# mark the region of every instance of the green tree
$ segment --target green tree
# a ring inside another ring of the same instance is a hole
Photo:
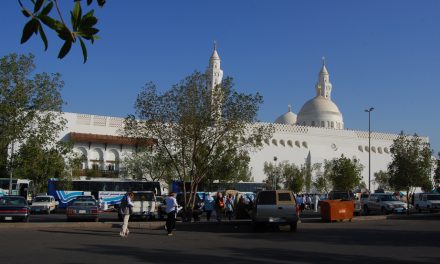
[[[68,25],[60,8],[58,0],[32,0],[28,2],[23,0],[18,0],[23,15],[30,20],[24,25],[21,41],[22,44],[28,41],[32,35],[40,35],[46,51],[48,47],[48,40],[45,32],[45,28],[54,31],[64,43],[59,52],[58,58],[62,59],[68,54],[73,43],[79,42],[83,53],[84,63],[87,61],[87,49],[84,41],[90,41],[92,45],[96,39],[98,39],[97,33],[100,31],[95,26],[99,20],[94,15],[94,8],[83,15],[82,5],[80,0],[73,0],[73,7],[70,11],[70,25]],[[96,0],[98,7],[104,7],[106,0]],[[91,0],[87,0],[87,6],[91,6],[95,1]],[[22,2],[26,2],[27,6]],[[55,11],[53,11],[55,6]]]
[[[436,161],[436,168],[435,168],[433,180],[434,184],[435,187],[438,188],[440,187],[440,151],[438,154],[439,158]]]
[[[162,149],[168,156],[179,180],[191,182],[190,198],[185,202],[186,208],[193,209],[196,194],[199,184],[207,178],[214,166],[222,164],[221,160],[226,155],[233,157],[244,157],[247,152],[262,146],[261,142],[272,135],[273,128],[269,126],[255,125],[257,112],[262,101],[262,97],[258,94],[254,95],[242,94],[234,90],[232,78],[226,78],[212,92],[209,88],[210,79],[207,75],[195,72],[163,93],[158,93],[155,85],[151,82],[146,85],[137,97],[135,105],[138,120],[133,114],[125,119],[125,135],[137,138],[152,138],[158,141],[157,147]]]
[[[315,163],[313,166],[313,171],[317,171],[316,177],[312,184],[318,193],[328,193],[330,192],[332,188],[331,181],[329,177],[328,171],[324,170],[324,172],[321,171],[322,165],[321,163]]]
[[[429,143],[423,140],[417,135],[411,136],[405,135],[402,131],[399,136],[394,140],[390,150],[392,157],[392,161],[388,166],[388,172],[390,175],[390,185],[394,190],[398,191],[402,190],[406,191],[408,205],[409,207],[410,195],[414,193],[416,187],[420,187],[423,189],[431,189],[432,187],[430,178],[432,165],[432,152]]]
[[[14,156],[14,170],[16,178],[25,178],[33,180],[36,192],[47,192],[47,183],[49,178],[69,179],[66,175],[66,165],[65,158],[72,150],[71,145],[60,142],[54,145],[47,145],[38,138],[34,136],[30,136]]]
[[[282,173],[283,177],[285,180],[285,188],[293,191],[293,192],[298,194],[298,193],[302,192],[304,187],[305,187],[307,177],[307,173],[310,172],[306,165],[301,166],[301,168],[298,168],[295,164],[291,164],[285,163],[282,168]]]
[[[264,167],[264,172],[266,176],[265,182],[268,189],[273,189],[275,185],[278,190],[282,186],[287,189],[291,190],[295,193],[299,193],[304,190],[305,185],[307,170],[307,165],[302,165],[300,169],[297,165],[289,163],[288,161],[284,161],[277,164],[270,162],[265,162]]]
[[[282,174],[282,165],[281,163],[277,165],[274,163],[270,162],[266,162],[265,161],[263,170],[266,176],[266,178],[264,181],[266,185],[266,188],[272,190],[281,188],[281,187],[285,180]]]
[[[7,168],[13,169],[10,165],[12,159],[8,160],[7,153],[8,146],[11,150],[16,150],[20,144],[24,143],[28,137],[33,136],[40,142],[48,145],[56,143],[59,132],[65,128],[66,121],[61,115],[61,109],[63,102],[60,91],[64,83],[61,79],[59,74],[54,74],[40,73],[32,75],[31,74],[35,68],[33,61],[34,55],[24,55],[10,54],[0,59],[0,148],[1,152],[0,161],[0,176],[5,177],[7,173]]]
[[[141,147],[124,158],[123,164],[126,171],[128,175],[135,179],[142,179],[152,181],[163,181],[170,184],[173,178],[174,172],[171,162],[166,154],[162,149],[153,147]]]
[[[378,185],[378,189],[387,190],[391,190],[390,185],[390,175],[388,172],[380,170],[379,172],[375,172],[374,174],[375,180],[374,180]]]
[[[329,161],[326,160],[324,165],[326,177],[328,176],[333,186],[334,190],[343,191],[351,191],[360,185],[361,178],[361,174],[363,167],[357,159],[350,160],[342,155],[340,158],[334,158],[333,160]]]

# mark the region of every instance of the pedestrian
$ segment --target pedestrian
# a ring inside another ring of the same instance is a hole
[[[316,193],[315,192],[314,199],[314,212],[318,212],[318,204],[320,199],[318,194]]]
[[[205,196],[204,203],[204,209],[206,213],[207,222],[208,221],[210,221],[211,216],[212,212],[214,209],[214,198],[209,193]]]
[[[305,199],[306,208],[309,210],[312,208],[311,205],[312,203],[311,198],[311,194],[306,194]]]
[[[305,204],[306,200],[305,202],[305,196],[303,195],[305,194],[301,195],[301,212],[305,210]]]
[[[177,211],[178,209],[178,204],[176,198],[176,194],[175,192],[171,192],[165,200],[167,217],[166,225],[166,229],[168,236],[173,236],[172,232],[175,227]]]
[[[226,214],[228,218],[229,222],[232,218],[232,217],[234,210],[234,199],[232,198],[232,194],[229,194],[227,198],[226,197],[225,206]]]
[[[133,204],[132,200],[134,196],[134,192],[127,192],[122,199],[121,202],[119,209],[119,214],[123,216],[123,222],[122,229],[120,232],[120,236],[123,237],[127,237],[129,234],[128,224],[130,216],[132,213]]]
[[[302,210],[303,200],[303,199],[301,195],[298,194],[296,199],[297,205],[299,209],[300,212],[302,212],[303,208]]]
[[[217,220],[219,223],[222,219],[222,213],[223,215],[224,207],[225,205],[223,196],[221,192],[217,192],[216,196],[214,200],[214,205],[216,213]]]

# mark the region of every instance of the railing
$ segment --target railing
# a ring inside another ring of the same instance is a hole
[[[124,171],[116,170],[106,170],[86,169],[79,169],[77,170],[73,170],[72,172],[72,176],[77,177],[83,176],[90,177],[97,177],[116,178],[122,176],[123,172]]]

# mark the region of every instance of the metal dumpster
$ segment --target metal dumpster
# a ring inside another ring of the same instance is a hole
[[[354,213],[354,201],[350,200],[326,200],[324,201],[320,201],[321,211],[321,216],[323,221],[341,221],[347,219],[351,221],[353,217]]]

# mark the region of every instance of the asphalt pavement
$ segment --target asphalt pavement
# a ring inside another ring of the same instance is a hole
[[[381,220],[326,223],[302,221],[295,234],[286,229],[270,228],[262,232],[255,233],[247,221],[225,221],[221,223],[212,222],[186,223],[178,223],[172,237],[167,236],[165,230],[152,230],[141,228],[132,228],[128,238],[119,237],[119,227],[99,228],[95,227],[61,228],[16,228],[2,229],[0,242],[1,254],[1,263],[59,263],[63,264],[86,263],[227,263],[354,263],[440,263],[439,243],[440,231],[440,219],[438,215],[430,216]]]

